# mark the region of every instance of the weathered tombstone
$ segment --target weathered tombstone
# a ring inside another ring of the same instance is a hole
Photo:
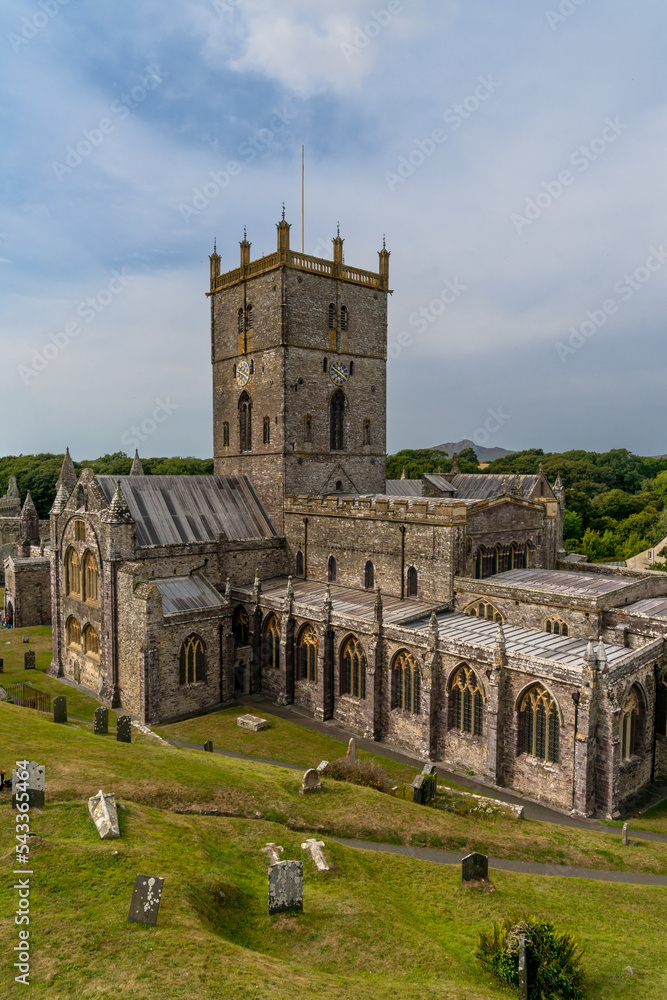
[[[519,980],[519,1000],[528,1000],[528,974],[526,958],[526,937],[523,933],[519,938],[519,960],[518,964]]]
[[[278,846],[272,842],[266,844],[265,847],[260,849],[263,852],[267,854],[269,866],[276,864],[281,861],[280,854],[284,850],[282,846]]]
[[[356,742],[354,738],[351,738],[348,743],[348,747],[346,756],[351,760],[356,761],[357,757],[356,755],[357,751]]]
[[[132,898],[128,917],[128,921],[154,926],[156,925],[164,880],[164,878],[136,875]]]
[[[462,882],[488,878],[488,857],[480,853],[475,852],[462,859]]]
[[[320,792],[323,790],[323,785],[320,778],[320,775],[317,769],[310,768],[305,773],[302,780],[302,785],[299,791],[302,794],[308,794]]]
[[[628,822],[624,822],[622,829],[622,846],[628,846],[629,841],[628,836]]]
[[[321,848],[325,846],[324,842],[320,842],[313,838],[309,838],[306,842],[301,844],[301,848],[305,850],[309,850],[318,870],[323,871],[328,871],[330,868],[325,859]]]
[[[66,696],[61,695],[53,698],[53,717],[55,723],[67,723],[67,701]]]
[[[2,687],[0,687],[0,701],[8,700],[7,699],[7,694],[6,690]]]
[[[25,645],[26,644],[30,642],[30,638],[29,634],[24,634],[22,637],[22,641]]]
[[[35,650],[29,650],[24,653],[24,669],[28,670],[31,669],[35,669]]]
[[[412,784],[413,790],[413,801],[417,804],[423,805],[426,804],[426,790],[424,786],[424,775],[421,774],[414,777]]]
[[[213,740],[209,740],[205,742],[204,747],[204,751],[207,752],[213,752]]]
[[[413,787],[413,801],[423,805],[427,804],[435,799],[437,790],[437,779],[434,765],[425,765],[421,774],[416,776],[412,783]]]
[[[100,706],[95,710],[94,717],[94,734],[99,735],[104,735],[108,734],[108,709]]]
[[[100,789],[97,795],[89,798],[88,803],[89,812],[98,831],[101,839],[112,839],[120,837],[120,833],[114,793],[106,794]]]
[[[4,659],[2,658],[0,658],[0,673],[4,672]]]
[[[117,719],[116,734],[116,739],[120,742],[131,743],[131,717],[127,715],[123,715]]]
[[[43,807],[45,800],[45,766],[29,760],[25,769],[19,768],[12,771],[12,808],[16,808],[16,795],[27,792],[28,796],[27,802],[30,807]],[[25,803],[26,800],[21,797],[20,801]]]
[[[269,915],[287,911],[303,911],[303,862],[289,860],[277,862],[269,867],[268,906]]]
[[[317,767],[316,770],[320,773],[326,768],[330,761],[324,760],[323,759]]]
[[[237,717],[237,726],[252,731],[256,732],[264,730],[268,728],[268,724],[267,720],[248,714]]]

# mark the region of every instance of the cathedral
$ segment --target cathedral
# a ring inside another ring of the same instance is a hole
[[[216,249],[210,258],[214,476],[145,476],[138,455],[128,476],[97,476],[87,468],[78,477],[67,453],[58,484],[46,550],[34,523],[24,531],[22,558],[7,561],[8,601],[29,603],[29,560],[49,561],[53,650],[50,672],[95,693],[106,704],[153,725],[211,711],[259,692],[279,705],[294,704],[320,720],[333,719],[350,730],[474,775],[487,784],[520,790],[575,815],[617,817],[626,802],[654,780],[667,777],[666,575],[586,564],[563,553],[564,488],[542,474],[509,477],[452,472],[387,482],[385,426],[389,250],[381,248],[376,272],[347,265],[338,234],[330,261],[292,250],[289,225],[284,218],[277,224],[277,250],[254,261],[244,236],[238,266],[223,272]]]

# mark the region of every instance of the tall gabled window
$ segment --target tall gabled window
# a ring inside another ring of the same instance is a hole
[[[396,657],[392,669],[392,708],[398,708],[416,714],[420,714],[421,708],[421,675],[415,657],[406,650],[402,650]]]
[[[299,674],[302,679],[317,683],[317,677],[318,638],[315,629],[310,625],[306,625],[300,634],[297,644],[297,663],[299,666]]]
[[[333,394],[330,404],[330,451],[340,451],[344,450],[344,426],[345,396],[341,389],[337,389]]]
[[[198,635],[193,633],[183,643],[180,651],[179,664],[179,681],[181,685],[196,683],[204,680],[204,649],[202,640]]]
[[[348,310],[346,306],[341,306],[340,313],[340,327],[341,331],[348,331],[349,317]]]
[[[416,597],[418,594],[418,576],[417,569],[413,566],[407,570],[407,597]]]
[[[521,743],[523,752],[540,759],[555,763],[559,763],[559,737],[560,723],[558,707],[550,694],[540,685],[536,685],[526,693],[521,704]]]
[[[328,307],[328,326],[329,330],[335,329],[335,305],[331,302]]]
[[[369,560],[365,563],[364,580],[364,586],[366,590],[372,590],[375,585],[375,571],[373,562]]]
[[[270,445],[270,416],[265,416],[263,420],[263,445]]]
[[[371,422],[369,418],[365,418],[363,424],[363,445],[371,445]]]
[[[362,645],[355,636],[350,636],[346,641],[341,652],[340,683],[341,694],[350,694],[361,699],[366,699],[366,680],[367,658]]]
[[[66,594],[80,597],[82,592],[81,587],[81,565],[78,555],[74,549],[69,549],[65,558],[65,572]]]
[[[99,603],[99,577],[97,564],[95,558],[89,550],[83,557],[83,582],[84,586],[83,597],[84,601],[92,603]]]
[[[251,398],[245,390],[240,397],[238,406],[239,412],[239,426],[240,452],[250,452],[252,449],[252,405]]]
[[[249,617],[247,612],[243,606],[240,606],[235,609],[232,620],[232,631],[234,635],[236,643],[240,645],[247,645],[249,641]]]
[[[83,652],[87,655],[91,655],[95,657],[99,657],[99,641],[97,632],[91,624],[87,624],[84,629],[82,634],[83,642]]]
[[[623,760],[629,760],[638,753],[638,746],[639,714],[640,706],[636,691],[632,688],[628,694],[623,705],[621,716],[621,737],[622,751],[621,755]]]
[[[566,637],[569,637],[569,626],[563,619],[558,616],[547,619],[545,626],[545,632]]]
[[[451,704],[452,708],[451,721],[452,728],[478,736],[483,736],[483,695],[476,672],[464,664],[456,670],[451,682]]]
[[[265,662],[267,666],[273,669],[278,669],[280,666],[280,627],[277,618],[275,614],[271,614],[265,626],[264,634],[265,646]]]
[[[331,555],[328,560],[327,567],[327,580],[330,582],[336,582],[337,572],[337,565],[335,557]]]

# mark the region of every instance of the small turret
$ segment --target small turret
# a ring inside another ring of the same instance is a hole
[[[240,264],[243,269],[250,264],[250,255],[251,243],[247,239],[246,227],[244,225],[244,237],[242,241],[240,241]]]
[[[115,492],[108,510],[101,515],[101,519],[106,523],[113,524],[127,524],[134,523],[134,521],[121,487],[120,480],[118,480]]]
[[[378,252],[379,258],[379,273],[383,289],[388,290],[389,286],[389,262],[390,252],[386,248],[386,241],[383,235],[383,245],[382,250]]]
[[[337,230],[337,236],[332,240],[333,246],[333,259],[334,265],[343,265],[343,247],[344,241],[340,234],[340,227],[338,223]]]
[[[58,485],[55,499],[52,507],[49,514],[58,515],[64,510],[69,498],[69,492],[62,482]]]
[[[26,558],[30,556],[30,549],[31,545],[39,546],[40,542],[39,527],[39,517],[31,497],[30,491],[28,492],[20,515],[18,547],[20,556]]]
[[[285,220],[285,207],[283,202],[282,219],[277,225],[277,248],[279,252],[283,251],[286,256],[289,251],[290,247],[290,225]]]
[[[209,256],[210,266],[210,278],[211,290],[214,290],[216,281],[220,274],[221,259],[217,252],[217,242],[215,239],[213,253]]]
[[[57,482],[57,485],[64,484],[70,496],[77,483],[78,479],[70,454],[68,447],[62,464],[59,478]]]
[[[143,476],[144,472],[142,464],[138,454],[138,450],[135,449],[135,456],[131,467],[130,474],[132,476]]]

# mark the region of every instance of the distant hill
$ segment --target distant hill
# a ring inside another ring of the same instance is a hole
[[[454,453],[458,454],[466,448],[472,448],[475,452],[479,462],[489,462],[517,453],[499,447],[491,448],[483,447],[479,445],[475,445],[473,441],[468,439],[464,439],[456,443],[450,442],[435,446],[435,450],[444,451],[450,458]]]

